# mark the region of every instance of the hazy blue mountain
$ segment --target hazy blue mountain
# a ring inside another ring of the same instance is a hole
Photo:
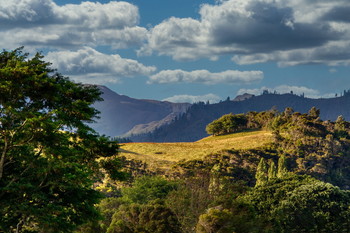
[[[99,87],[103,93],[102,97],[105,101],[98,102],[94,105],[100,112],[100,119],[95,120],[98,121],[91,125],[97,132],[111,137],[123,135],[134,128],[134,130],[130,133],[144,133],[149,131],[147,130],[154,130],[155,127],[159,127],[163,124],[166,124],[170,122],[178,115],[186,111],[190,104],[186,103],[183,104],[179,103],[173,103],[164,101],[160,101],[141,99],[136,99],[123,95],[119,95],[108,88],[104,86],[99,86]],[[136,126],[141,124],[153,124],[154,127],[150,127],[148,128],[141,125],[138,129]]]

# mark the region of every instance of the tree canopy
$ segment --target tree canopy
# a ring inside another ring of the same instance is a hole
[[[0,231],[9,232],[19,232],[23,231],[32,232],[68,232],[74,230],[77,226],[98,216],[97,212],[94,207],[100,197],[99,193],[91,188],[96,179],[99,169],[105,167],[107,171],[114,171],[110,167],[116,164],[116,154],[118,145],[107,138],[100,136],[87,125],[97,117],[98,111],[91,106],[96,101],[101,100],[99,89],[94,86],[74,83],[51,68],[51,64],[43,60],[43,56],[38,53],[31,57],[20,48],[13,51],[4,51],[0,53],[0,214]],[[113,177],[119,177],[117,169]],[[105,158],[98,162],[97,158]]]
[[[236,132],[243,129],[244,128],[246,128],[247,121],[247,117],[243,114],[235,114],[237,115],[229,114],[225,114],[227,115],[223,115],[223,116],[207,125],[206,130],[208,134],[209,134],[215,135],[213,136],[227,134],[231,133]]]
[[[349,220],[350,214],[349,208],[350,200],[349,191],[342,190],[335,186],[315,179],[308,176],[300,176],[292,174],[282,179],[278,178],[256,187],[245,195],[241,197],[247,204],[252,206],[260,217],[267,232],[346,232],[350,224]]]

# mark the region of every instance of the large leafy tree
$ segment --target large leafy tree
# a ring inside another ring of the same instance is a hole
[[[228,114],[224,115],[218,119],[210,123],[206,126],[206,132],[215,136],[220,135],[232,133],[247,128],[247,124],[248,122],[247,117],[243,114],[238,114],[234,115],[231,113],[232,114]]]
[[[305,175],[304,176],[289,174],[281,178],[276,178],[262,185],[256,187],[246,194],[239,198],[249,206],[250,205],[257,214],[263,226],[260,232],[348,232],[350,221],[350,212],[349,208],[350,202],[350,192],[346,190],[342,190],[335,186]]]
[[[0,53],[0,217],[0,231],[11,232],[68,232],[74,230],[76,226],[99,216],[94,207],[100,197],[99,193],[91,188],[99,172],[103,166],[106,171],[112,171],[121,164],[116,160],[117,144],[99,135],[87,125],[97,116],[98,111],[90,106],[96,101],[101,100],[99,89],[94,86],[74,83],[51,68],[51,64],[44,61],[42,54],[37,54],[31,58],[19,48],[13,51],[4,51]]]
[[[349,230],[350,222],[349,218],[350,214],[349,206],[350,202],[350,195],[349,191],[342,190],[335,186],[321,181],[316,181],[312,183],[303,185],[291,191],[283,201],[273,210],[273,214],[278,223],[281,232],[345,232]]]

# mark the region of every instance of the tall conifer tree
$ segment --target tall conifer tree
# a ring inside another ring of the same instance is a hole
[[[281,155],[278,161],[278,167],[277,174],[277,178],[283,178],[287,175],[288,171],[287,169],[286,158],[284,154],[282,155]]]
[[[269,163],[268,174],[268,180],[271,180],[276,178],[277,176],[277,168],[274,161],[272,160],[271,159]]]
[[[261,158],[261,159],[258,165],[255,177],[256,179],[256,186],[262,185],[266,183],[268,180],[267,174],[267,170],[268,170],[266,162],[264,158]]]

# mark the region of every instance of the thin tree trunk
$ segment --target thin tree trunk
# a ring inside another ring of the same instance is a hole
[[[2,179],[4,168],[6,154],[8,149],[8,144],[7,139],[5,136],[4,142],[4,146],[1,157],[0,164],[0,180]]]
[[[22,229],[22,227],[24,223],[23,219],[21,219],[18,223],[16,227],[16,233],[20,233]]]

